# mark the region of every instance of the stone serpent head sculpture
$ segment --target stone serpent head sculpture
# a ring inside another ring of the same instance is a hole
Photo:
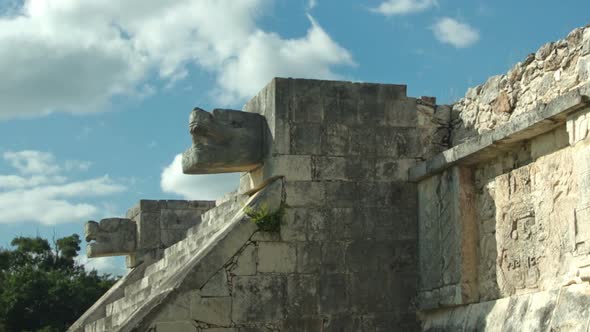
[[[261,165],[263,158],[264,131],[266,124],[264,117],[259,114],[227,109],[215,109],[210,113],[199,108],[195,108],[191,113],[189,120],[189,128],[192,139],[192,147],[183,153],[182,164],[184,174],[202,174],[236,172],[244,172],[249,171]]]
[[[98,223],[94,221],[88,221],[85,226],[85,238],[88,243],[87,248],[87,254],[88,258],[114,256],[123,256],[133,254],[136,250],[137,227],[135,222],[129,219],[123,218],[107,218],[102,220]]]

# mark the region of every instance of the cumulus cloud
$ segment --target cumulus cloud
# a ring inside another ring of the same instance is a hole
[[[377,7],[370,9],[373,11],[381,14],[387,16],[402,15],[415,13],[425,11],[433,7],[438,6],[437,0],[388,0],[383,2]]]
[[[88,271],[96,270],[100,274],[109,274],[117,276],[124,276],[127,272],[126,268],[124,264],[124,257],[107,257],[89,258],[84,254],[76,257],[77,264],[83,264],[85,269]]]
[[[53,174],[58,172],[61,168],[55,163],[55,159],[52,154],[45,152],[29,150],[25,150],[23,151],[14,152],[8,151],[3,154],[3,158],[14,168],[21,174]]]
[[[146,0],[108,1],[28,0],[17,11],[10,9],[11,15],[0,15],[0,72],[4,73],[0,85],[0,119],[47,114],[54,111],[89,112],[104,109],[111,97],[118,95],[141,97],[155,92],[148,79],[153,74],[168,83],[187,78],[189,64],[216,75],[218,84],[213,95],[221,102],[232,102],[249,97],[275,75],[306,76],[316,78],[337,78],[332,68],[337,65],[349,65],[353,63],[349,51],[339,46],[313,19],[306,35],[295,39],[285,39],[275,33],[264,31],[257,26],[257,20],[264,12],[270,0],[189,0],[167,1]],[[261,52],[256,52],[256,47],[261,47]],[[305,62],[309,67],[301,66]]]
[[[239,174],[235,173],[208,175],[191,175],[183,174],[182,169],[182,155],[180,154],[175,156],[171,164],[165,167],[161,175],[161,189],[165,192],[180,195],[186,199],[201,200],[213,200],[221,197],[225,194],[236,190],[239,184]]]
[[[254,95],[275,76],[292,77],[296,76],[311,77],[319,77],[329,79],[335,79],[342,78],[331,70],[332,66],[340,64],[354,65],[351,54],[333,41],[330,37],[311,16],[308,16],[311,26],[304,38],[284,40],[276,34],[259,31],[250,36],[247,43],[237,56],[229,60],[223,67],[218,80],[221,89],[220,98],[221,102],[225,104],[234,103]]]
[[[466,23],[463,23],[451,18],[445,17],[437,21],[432,28],[435,36],[440,42],[448,44],[458,48],[464,48],[472,45],[479,40],[479,32],[475,29]]]
[[[67,164],[63,166],[59,165],[52,154],[45,152],[30,150],[11,152],[4,153],[3,158],[21,175],[11,174],[0,174],[0,223],[37,222],[50,225],[59,223],[76,222],[86,219],[97,214],[99,209],[94,205],[80,200],[105,196],[124,191],[125,187],[107,176],[78,181],[72,181],[62,174],[62,170],[67,169]],[[78,161],[85,167],[85,163]]]

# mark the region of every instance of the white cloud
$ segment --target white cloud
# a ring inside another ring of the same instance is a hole
[[[475,29],[466,23],[462,23],[452,18],[444,17],[437,22],[432,28],[435,36],[440,42],[449,44],[458,48],[464,48],[470,46],[479,40],[479,32]]]
[[[93,163],[88,161],[70,160],[66,160],[64,164],[64,167],[66,171],[87,171]]]
[[[78,264],[83,264],[86,270],[86,271],[90,271],[95,270],[100,274],[110,274],[116,276],[122,276],[126,274],[127,270],[124,264],[124,257],[107,257],[89,258],[84,254],[77,256],[76,260]]]
[[[0,72],[4,73],[0,85],[0,119],[45,114],[55,111],[90,112],[104,109],[111,97],[117,95],[141,97],[154,93],[154,86],[146,80],[154,71],[167,83],[186,78],[189,64],[196,64],[198,68],[214,74],[218,79],[217,94],[223,102],[249,97],[273,76],[286,74],[319,78],[335,78],[331,66],[352,64],[350,53],[335,43],[319,25],[313,23],[306,36],[295,39],[284,39],[273,33],[264,31],[257,27],[257,20],[271,0],[186,0],[170,1],[140,0],[114,1],[28,0],[20,10],[20,15],[0,16]],[[299,66],[286,71],[282,66],[296,65],[306,61],[310,68],[321,69],[315,72]],[[254,77],[232,75],[229,71],[237,68],[242,72],[254,73]],[[302,46],[307,52],[284,53],[294,51],[292,45]],[[255,48],[261,46],[265,52],[256,55]],[[251,66],[258,71],[247,70]]]
[[[308,3],[308,10],[310,10],[316,7],[317,5],[317,0],[309,0]]]
[[[0,175],[0,189],[19,189],[38,186],[48,184],[58,184],[63,183],[68,179],[62,176],[56,176],[34,175],[26,177],[17,175]]]
[[[254,95],[275,76],[293,77],[297,76],[310,77],[319,77],[329,79],[335,79],[342,78],[331,70],[332,66],[340,64],[354,65],[351,54],[333,41],[311,16],[308,16],[311,26],[304,38],[285,40],[275,34],[258,31],[249,37],[246,44],[239,54],[228,61],[220,72],[218,81],[221,91],[219,98],[223,104],[232,104]]]
[[[385,16],[402,15],[420,12],[425,11],[431,8],[438,6],[437,0],[388,0],[383,2],[377,7],[370,9],[373,11],[385,15]]]
[[[51,153],[29,150],[16,152],[6,152],[3,157],[19,172],[24,175],[0,175],[0,223],[37,222],[47,225],[71,222],[78,222],[91,217],[99,213],[99,209],[92,204],[79,200],[106,196],[124,191],[125,187],[107,176],[74,182],[59,172],[69,167],[62,167],[55,162],[55,158]],[[82,165],[86,166],[85,162],[76,162]]]
[[[180,195],[186,199],[201,200],[212,200],[220,198],[225,194],[236,190],[239,184],[239,174],[235,173],[204,175],[191,175],[183,174],[182,169],[182,155],[178,154],[174,159],[171,164],[165,167],[161,175],[161,187],[164,192]]]
[[[45,152],[29,150],[22,151],[14,152],[8,151],[3,154],[3,158],[10,163],[12,167],[16,168],[19,173],[24,174],[53,174],[60,171],[60,167],[56,165],[54,156],[52,154]]]

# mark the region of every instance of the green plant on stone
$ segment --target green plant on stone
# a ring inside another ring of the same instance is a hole
[[[278,232],[280,229],[280,225],[282,220],[285,213],[285,207],[283,203],[276,212],[270,213],[267,205],[262,204],[259,208],[255,209],[247,206],[244,209],[246,214],[258,227],[261,231],[272,232]]]

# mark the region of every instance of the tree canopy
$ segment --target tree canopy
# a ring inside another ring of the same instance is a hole
[[[52,245],[45,239],[38,237],[17,237],[11,241],[12,248],[4,249],[0,248],[0,332],[41,331],[45,332],[64,331],[116,282],[116,278],[110,275],[99,275],[95,270],[87,272],[82,264],[78,264],[75,259],[79,254],[81,240],[77,234],[58,239]]]

